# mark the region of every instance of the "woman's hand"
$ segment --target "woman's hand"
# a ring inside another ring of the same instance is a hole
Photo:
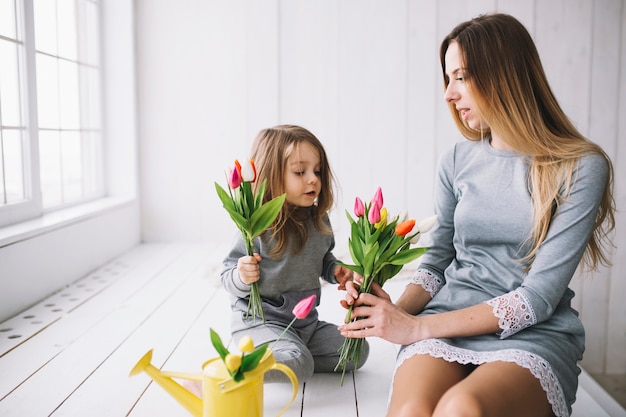
[[[260,279],[260,272],[258,263],[262,260],[261,256],[257,253],[255,253],[251,256],[249,255],[238,258],[237,269],[241,281],[245,284],[250,285]]]
[[[375,336],[397,344],[409,344],[419,340],[417,329],[418,318],[407,313],[392,303],[390,297],[378,284],[374,283],[371,288],[371,294],[365,293],[358,295],[352,311],[352,318],[360,318],[338,328],[343,337],[359,338]],[[348,295],[354,288],[350,285],[346,285]],[[341,303],[345,307],[349,301],[348,296]]]

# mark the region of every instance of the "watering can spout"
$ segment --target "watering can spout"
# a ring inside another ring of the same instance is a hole
[[[153,350],[149,350],[137,363],[130,372],[130,376],[138,374],[143,371],[145,372],[159,385],[191,413],[195,417],[203,417],[203,403],[201,399],[178,383],[167,373],[162,372],[151,364]],[[203,377],[199,374],[179,374],[178,376],[182,378],[201,381]]]

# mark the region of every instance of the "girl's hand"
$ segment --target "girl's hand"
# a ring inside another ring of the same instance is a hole
[[[378,284],[372,284],[371,294],[364,293],[359,295],[352,311],[352,317],[360,318],[337,328],[344,337],[357,338],[376,336],[396,344],[410,344],[420,339],[418,329],[418,318],[407,313],[392,303],[388,294]]]
[[[337,265],[334,270],[334,275],[338,283],[338,290],[346,290],[346,282],[352,281],[353,277],[353,271],[340,265]]]
[[[346,290],[345,300],[340,300],[340,304],[347,309],[354,304],[359,295],[359,288],[363,281],[363,277],[357,273],[353,273],[353,279],[346,282],[342,289]]]
[[[241,281],[245,284],[250,285],[260,279],[260,272],[258,263],[262,260],[261,256],[257,253],[255,253],[251,256],[244,256],[238,259],[237,268],[239,275]]]

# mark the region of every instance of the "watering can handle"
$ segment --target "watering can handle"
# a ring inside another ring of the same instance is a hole
[[[293,390],[292,396],[290,400],[286,406],[280,411],[277,417],[279,417],[286,412],[291,405],[295,399],[297,395],[298,381],[296,376],[291,369],[287,366],[279,363],[275,363],[270,369],[277,370],[282,372],[288,377],[292,384]]]

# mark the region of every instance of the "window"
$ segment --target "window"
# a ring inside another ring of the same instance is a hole
[[[98,0],[0,0],[0,226],[37,216],[47,211],[70,206],[103,196],[102,169],[102,134],[100,112],[100,81]]]

